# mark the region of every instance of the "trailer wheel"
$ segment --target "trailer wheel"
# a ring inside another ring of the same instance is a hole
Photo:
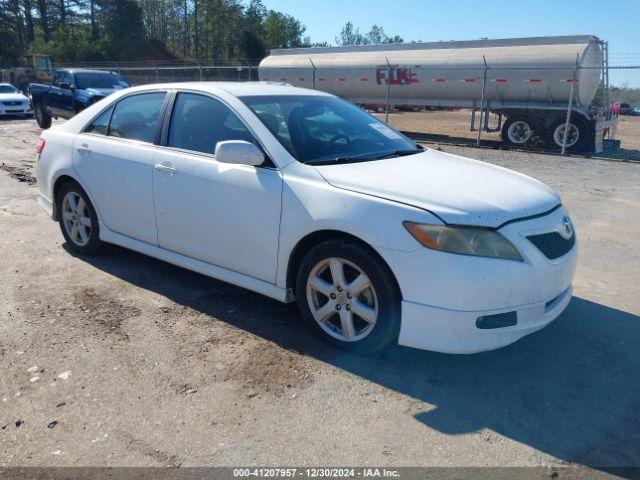
[[[514,116],[508,118],[502,126],[501,135],[503,144],[510,147],[523,147],[533,138],[535,123],[529,118],[522,116]]]
[[[580,117],[574,115],[570,119],[566,143],[566,152],[573,153],[582,152],[588,146],[590,134],[589,129],[589,124]],[[546,141],[547,145],[552,149],[557,151],[562,149],[566,127],[566,118],[559,117],[553,121],[548,131]]]
[[[46,106],[43,100],[35,105],[34,110],[36,120],[39,126],[43,129],[47,129],[51,126],[52,120],[51,116],[47,113]]]

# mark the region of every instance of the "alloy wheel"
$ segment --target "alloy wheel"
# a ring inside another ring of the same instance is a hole
[[[377,296],[373,285],[368,276],[355,264],[345,259],[336,257],[330,257],[319,262],[311,271],[307,280],[306,291],[307,302],[314,319],[325,332],[336,339],[347,342],[354,342],[362,339],[371,333],[378,319],[379,310]]]
[[[70,191],[64,196],[62,204],[62,217],[65,230],[69,238],[78,246],[83,247],[89,243],[91,236],[92,223],[89,209],[86,203],[77,192]]]

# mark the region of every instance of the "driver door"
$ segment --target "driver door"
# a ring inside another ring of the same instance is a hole
[[[75,87],[73,75],[66,71],[60,83],[66,87],[58,89],[59,95],[58,101],[56,107],[58,110],[58,114],[64,118],[68,118],[74,115],[74,100],[75,96],[74,89]]]
[[[54,116],[59,116],[61,110],[62,92],[61,94],[62,89],[58,86],[63,81],[66,72],[58,70],[56,73],[51,85],[49,87],[45,92],[45,101],[48,108],[50,114]]]

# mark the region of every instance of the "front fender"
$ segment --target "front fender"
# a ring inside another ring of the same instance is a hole
[[[417,242],[405,229],[402,224],[404,220],[436,224],[443,224],[440,220],[432,214],[424,210],[384,199],[342,189],[329,185],[315,169],[295,162],[283,170],[283,179],[282,208],[278,265],[276,280],[278,286],[285,287],[287,280],[287,270],[291,254],[300,240],[312,233],[330,230],[347,233],[363,241],[375,249],[385,249],[409,252],[421,248]]]

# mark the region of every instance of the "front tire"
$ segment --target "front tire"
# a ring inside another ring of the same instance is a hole
[[[515,116],[507,118],[502,127],[501,134],[503,144],[509,147],[516,148],[521,148],[526,146],[533,138],[535,130],[535,124],[530,118],[523,116]]]
[[[298,306],[305,321],[323,340],[345,351],[362,354],[376,352],[397,339],[400,328],[401,306],[401,295],[395,279],[386,264],[372,252],[355,241],[341,239],[328,241],[314,247],[306,256],[299,268],[296,285]]]
[[[64,237],[67,243],[75,252],[85,255],[93,255],[99,252],[103,245],[99,237],[99,227],[97,215],[88,197],[82,188],[75,182],[68,182],[63,185],[58,194],[57,203],[58,220]]]
[[[42,101],[35,105],[34,110],[35,117],[38,124],[42,129],[46,129],[50,128],[52,121],[52,117],[48,114],[45,103]]]

